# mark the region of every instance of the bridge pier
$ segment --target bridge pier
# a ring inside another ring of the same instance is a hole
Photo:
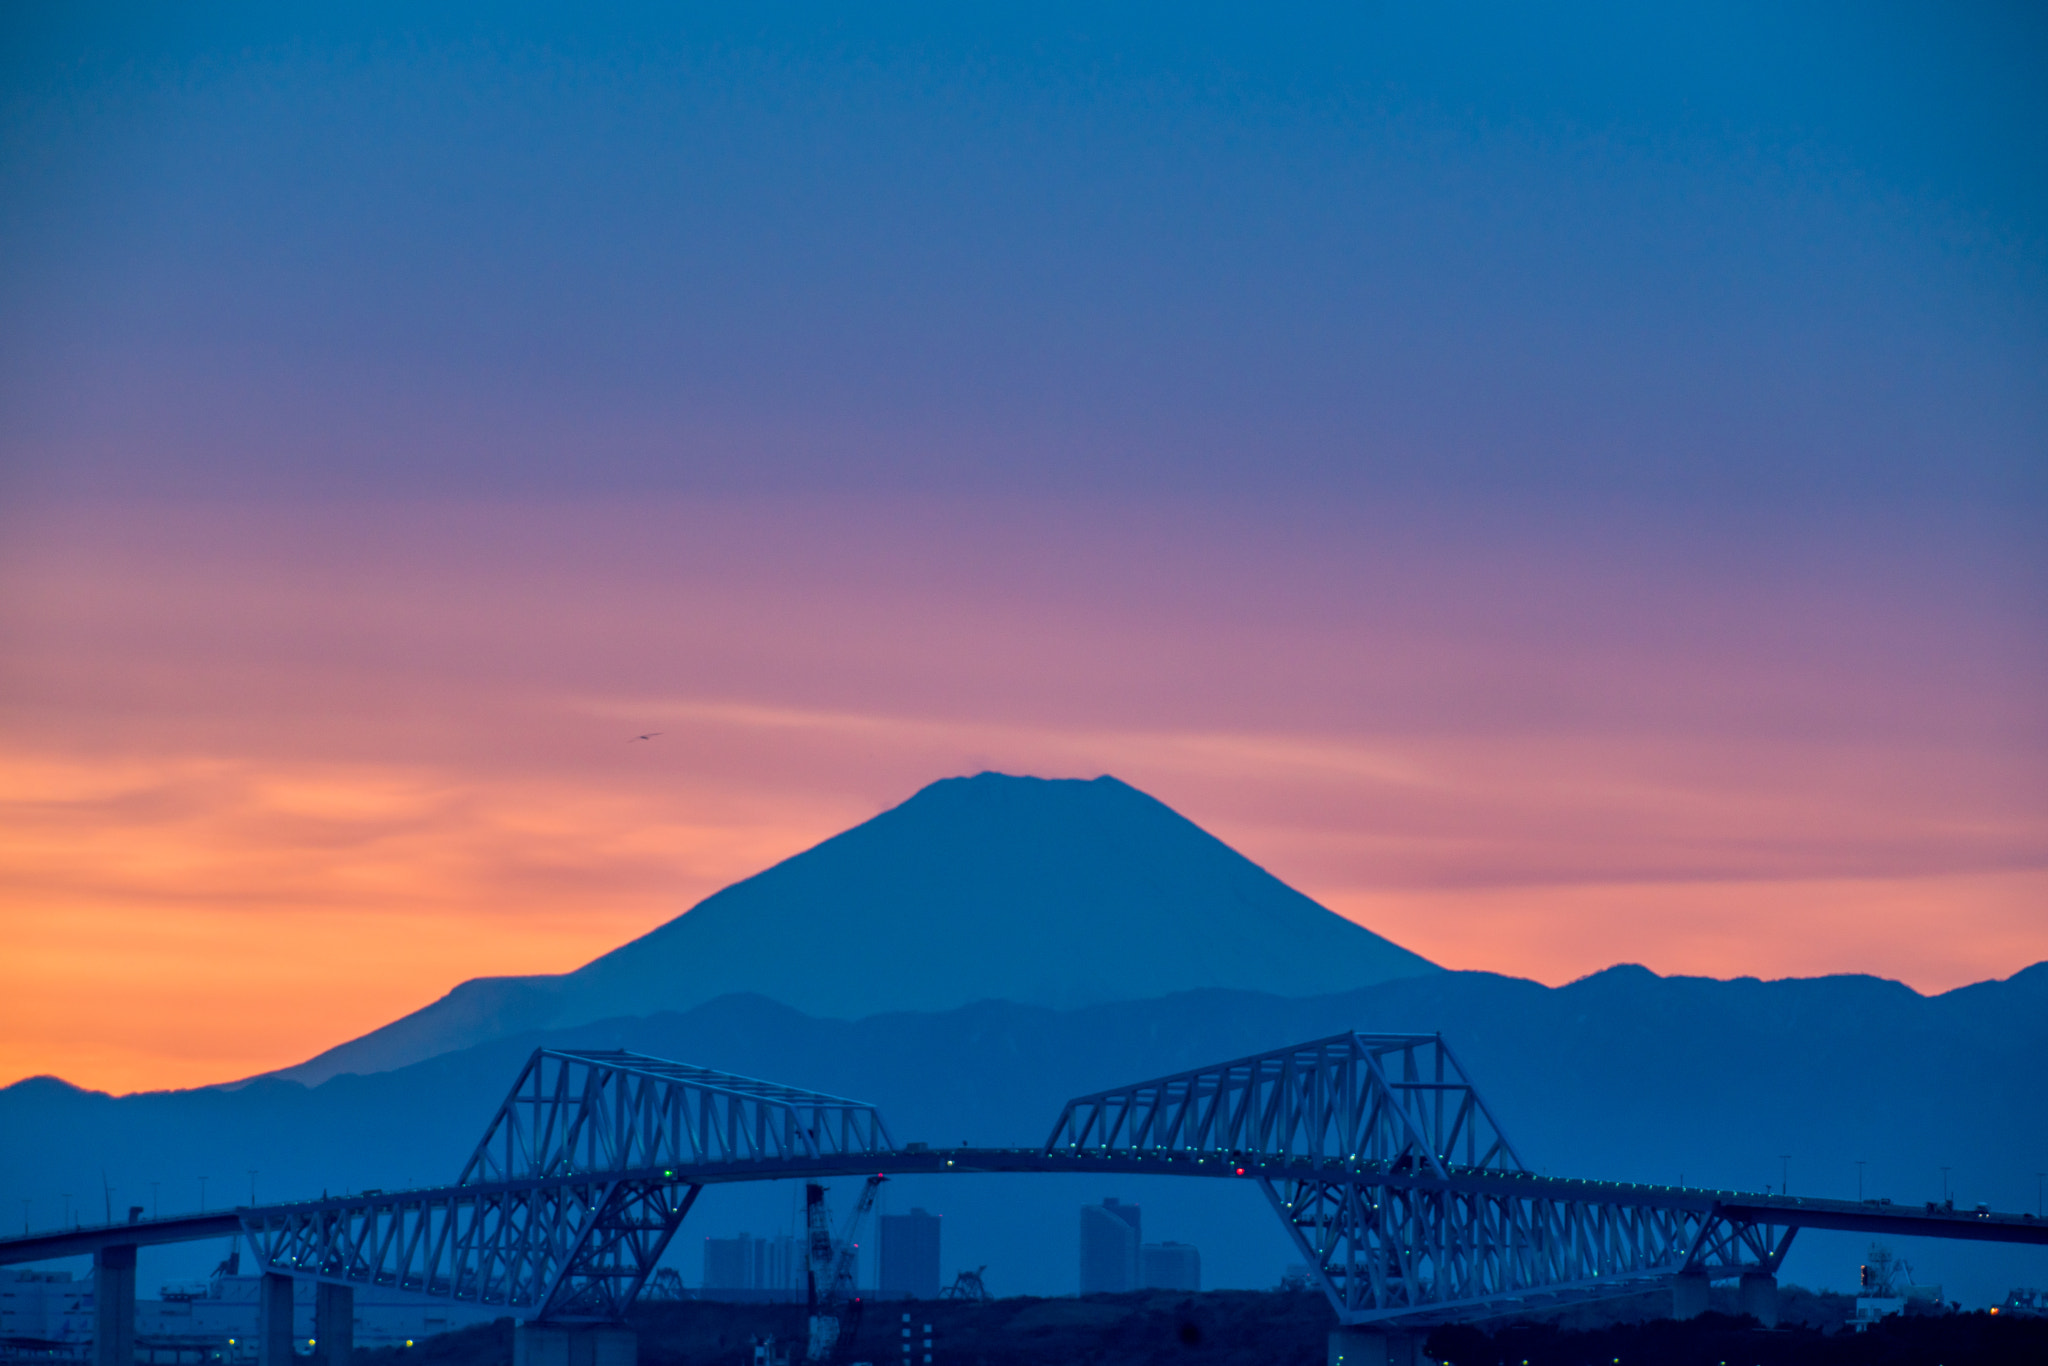
[[[517,1324],[514,1331],[513,1366],[637,1366],[637,1334],[623,1324],[586,1324],[568,1325],[529,1321]]]
[[[315,1288],[314,1340],[315,1344],[315,1360],[318,1366],[350,1366],[352,1360],[354,1315],[352,1287],[320,1283]]]
[[[294,1284],[292,1277],[266,1272],[258,1282],[258,1366],[294,1366],[293,1339]]]
[[[1709,1306],[1710,1279],[1704,1271],[1680,1272],[1673,1280],[1673,1319],[1684,1320],[1694,1318],[1706,1312]]]
[[[133,1366],[135,1345],[135,1288],[137,1251],[134,1245],[101,1247],[95,1255],[94,1272],[95,1319],[94,1366]]]
[[[1420,1335],[1359,1327],[1340,1327],[1331,1331],[1328,1341],[1327,1366],[1421,1366],[1423,1361]]]
[[[1765,1328],[1776,1327],[1778,1319],[1778,1284],[1775,1275],[1752,1271],[1741,1276],[1739,1286],[1740,1306],[1741,1312],[1754,1318]]]

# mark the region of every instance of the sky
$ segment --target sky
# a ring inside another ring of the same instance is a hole
[[[2048,49],[2048,19],[2023,5],[1380,5],[1330,7],[826,6],[48,5],[0,17],[0,1083],[41,1072],[116,1091],[211,1083],[302,1060],[485,974],[564,971],[942,777],[986,769],[1131,781],[1326,905],[1446,965],[1564,982],[1619,961],[1708,976],[1873,972],[1936,992],[2048,959]]]

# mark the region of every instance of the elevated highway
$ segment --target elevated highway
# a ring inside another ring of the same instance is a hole
[[[1269,1203],[1334,1308],[1346,1362],[1413,1359],[1414,1332],[1435,1324],[1671,1286],[1679,1314],[1703,1311],[1710,1280],[1739,1279],[1745,1307],[1767,1321],[1775,1317],[1775,1275],[1799,1228],[2048,1245],[2048,1224],[2031,1216],[1552,1177],[1528,1172],[1441,1036],[1345,1034],[1070,1100],[1044,1144],[1029,1148],[942,1148],[896,1143],[873,1105],[630,1053],[536,1051],[453,1184],[0,1238],[0,1264],[94,1254],[100,1322],[96,1366],[131,1366],[135,1248],[232,1234],[245,1238],[264,1271],[262,1366],[288,1366],[292,1280],[315,1281],[318,1354],[346,1366],[353,1289],[373,1286],[502,1309],[523,1322],[520,1354],[540,1366],[578,1329],[631,1356],[619,1325],[704,1187],[728,1183],[882,1175],[1065,1174],[1166,1176],[1251,1183]]]

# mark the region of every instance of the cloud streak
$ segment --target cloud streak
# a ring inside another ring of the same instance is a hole
[[[1774,591],[1625,539],[1503,542],[1482,524],[1333,535],[1310,515],[1217,541],[1208,516],[885,500],[338,509],[86,507],[49,515],[9,568],[0,854],[9,955],[3,1072],[51,1071],[118,1088],[218,1080],[293,1061],[419,1005],[469,975],[565,970],[942,776],[985,768],[1082,777],[1108,771],[1155,793],[1309,894],[1443,963],[1562,981],[1622,959],[1712,975],[1876,971],[1936,990],[2048,957],[2040,705],[2015,669],[2034,647],[2008,608],[1924,588],[1911,623],[1850,540],[1797,575],[1769,565]]]

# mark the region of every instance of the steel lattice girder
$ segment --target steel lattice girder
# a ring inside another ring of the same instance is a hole
[[[1706,1207],[1569,1190],[1532,1179],[1441,1036],[1350,1033],[1070,1100],[1043,1151],[1104,1157],[1222,1155],[1240,1173],[1250,1168],[1344,1323],[1453,1317],[1501,1306],[1609,1296],[1688,1270],[1724,1275],[1746,1270],[1776,1270],[1792,1235]],[[1268,1163],[1314,1171],[1268,1175]]]
[[[1447,1319],[1486,1309],[1604,1297],[1631,1292],[1684,1270],[1724,1276],[1750,1271],[1776,1272],[1795,1231],[1736,1219],[1715,1210],[1568,1198],[1537,1192],[1514,1194],[1449,1180],[1390,1183],[1339,1173],[1278,1183],[1262,1174],[1259,1182],[1343,1323]]]
[[[1629,1292],[1682,1272],[1722,1276],[1778,1269],[1797,1226],[1914,1230],[1938,1224],[1941,1236],[2044,1242],[2019,1216],[1939,1221],[1830,1202],[1537,1177],[1524,1169],[1450,1050],[1434,1035],[1344,1035],[1069,1101],[1046,1147],[1026,1149],[897,1149],[870,1105],[623,1053],[535,1053],[455,1187],[245,1210],[237,1214],[265,1269],[346,1284],[377,1285],[500,1307],[527,1317],[617,1319],[632,1302],[704,1184],[875,1173],[1115,1171],[1256,1180],[1345,1323],[1446,1320]]]
[[[895,1147],[876,1109],[864,1103],[622,1051],[572,1052],[543,1049],[534,1052],[463,1170],[458,1184],[607,1172],[687,1167],[726,1161],[882,1153]]]
[[[702,1188],[697,1184],[648,1179],[558,1179],[445,1188],[396,1198],[360,1197],[248,1213],[243,1229],[266,1270],[341,1284],[392,1288],[556,1319],[618,1319],[633,1300]]]
[[[1455,1169],[1521,1171],[1523,1165],[1441,1036],[1348,1033],[1074,1099],[1068,1103],[1046,1144],[1046,1151],[1138,1152],[1168,1150],[1340,1162],[1363,1169],[1400,1170],[1426,1167],[1441,1177]]]

